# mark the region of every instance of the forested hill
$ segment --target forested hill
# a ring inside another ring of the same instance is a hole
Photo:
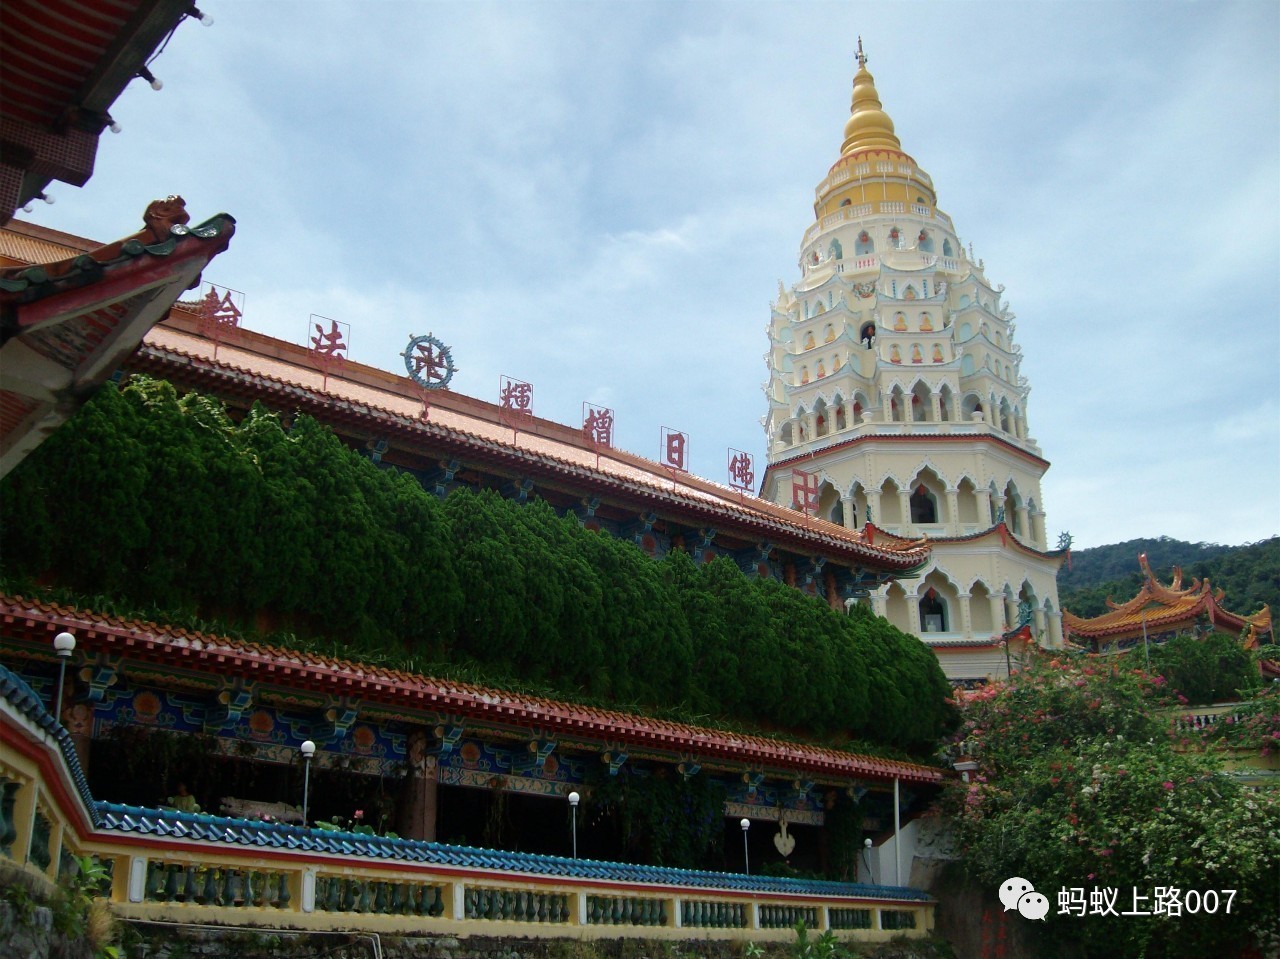
[[[1224,606],[1232,612],[1248,614],[1267,604],[1280,616],[1280,536],[1236,547],[1202,543],[1191,543],[1166,537],[1139,539],[1072,552],[1071,570],[1064,565],[1058,577],[1061,606],[1080,616],[1098,615],[1106,610],[1105,601],[1108,596],[1120,602],[1132,597],[1142,581],[1137,555],[1145,552],[1152,569],[1163,582],[1170,582],[1173,565],[1181,566],[1187,583],[1193,577],[1208,577],[1213,587],[1226,590]]]

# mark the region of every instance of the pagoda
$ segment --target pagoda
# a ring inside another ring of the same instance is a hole
[[[851,106],[839,157],[816,189],[814,221],[801,239],[799,281],[779,289],[769,322],[766,431],[768,464],[761,495],[842,527],[860,530],[872,543],[927,541],[933,557],[917,576],[863,592],[876,612],[935,648],[950,679],[973,684],[1011,668],[1007,636],[1024,636],[1046,647],[1059,647],[1063,640],[1055,577],[1068,543],[1048,548],[1040,482],[1049,465],[1028,426],[1029,383],[1022,373],[1014,316],[980,260],[967,251],[947,214],[939,209],[932,179],[901,146],[892,121],[883,108],[860,40]]]

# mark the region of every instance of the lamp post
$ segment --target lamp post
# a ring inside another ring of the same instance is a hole
[[[750,827],[750,820],[744,817],[740,821],[740,825],[743,834],[744,848],[744,874],[750,875],[749,864],[748,831]]]
[[[872,839],[868,837],[864,839],[864,848],[863,852],[864,858],[864,863],[866,864],[868,875],[873,885],[875,884],[875,879],[870,860],[869,855],[870,850],[873,844]]]
[[[316,750],[316,744],[310,740],[305,740],[300,747],[300,751],[304,759],[304,798],[302,812],[303,820],[302,824],[305,829],[308,819],[309,787],[309,774],[310,764]]]
[[[61,724],[61,708],[64,688],[66,664],[75,649],[76,643],[74,635],[65,631],[57,634],[54,639],[54,648],[59,660],[59,673],[56,696],[56,701],[54,717]]]
[[[577,808],[580,801],[580,794],[576,791],[571,791],[568,795],[568,801],[571,807],[572,815],[572,842],[573,858],[577,860],[576,815]]]

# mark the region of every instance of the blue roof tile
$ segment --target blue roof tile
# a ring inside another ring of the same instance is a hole
[[[924,891],[908,888],[723,873],[632,864],[568,859],[561,857],[454,846],[289,825],[103,803],[96,804],[103,828],[157,835],[179,835],[188,825],[190,837],[237,845],[261,846],[266,845],[326,853],[495,870],[514,873],[683,886],[708,889],[868,899],[927,901]]]
[[[19,677],[0,663],[0,697],[6,700],[31,721],[55,739],[74,784],[94,824],[100,825],[99,814],[73,744],[69,734],[46,708],[38,695]]]

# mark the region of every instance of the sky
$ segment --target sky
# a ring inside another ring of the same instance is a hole
[[[459,369],[451,388],[495,401],[503,374],[532,383],[537,414],[576,426],[585,400],[617,410],[616,444],[656,459],[663,426],[688,432],[693,470],[724,482],[728,446],[753,452],[762,473],[766,328],[779,281],[797,282],[800,239],[813,219],[813,190],[839,155],[859,37],[903,147],[933,177],[940,203],[1017,314],[1031,432],[1052,464],[1042,486],[1050,542],[1067,529],[1080,549],[1149,535],[1238,545],[1280,534],[1280,3],[1076,2],[857,3],[675,2],[473,3],[198,0],[214,26],[186,21],[151,66],[163,90],[135,80],[112,109],[123,132],[103,135],[94,176],[81,190],[57,182],[27,220],[104,241],[134,232],[150,199],[181,193],[195,223],[223,210],[238,219],[237,235],[204,278],[244,292],[245,327],[302,343],[314,313],[350,324],[350,358],[399,373],[408,337],[431,332],[448,344]]]

